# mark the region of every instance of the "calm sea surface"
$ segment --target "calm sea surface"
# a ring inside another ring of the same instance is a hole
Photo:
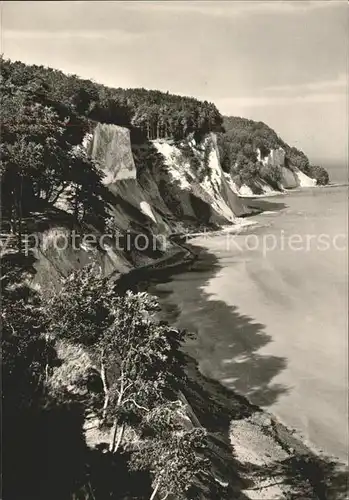
[[[348,402],[347,397],[348,367],[348,187],[327,187],[295,191],[283,196],[250,202],[262,205],[266,212],[254,218],[260,226],[249,231],[250,235],[201,237],[193,242],[203,249],[197,269],[173,277],[170,281],[152,286],[151,291],[159,296],[168,320],[196,333],[195,338],[187,342],[185,350],[197,360],[204,374],[245,395],[253,402],[269,410],[287,425],[296,429],[311,445],[346,461],[348,454]]]

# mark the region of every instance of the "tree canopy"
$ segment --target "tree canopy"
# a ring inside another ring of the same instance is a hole
[[[183,139],[192,133],[202,136],[211,131],[218,131],[222,129],[222,117],[214,104],[206,101],[200,101],[194,98],[181,96],[155,90],[149,90],[142,88],[129,89],[113,88],[71,75],[67,75],[58,70],[35,65],[28,66],[19,61],[13,62],[6,60],[3,64],[2,72],[5,79],[9,80],[18,88],[37,82],[44,84],[48,95],[53,101],[58,102],[72,110],[75,114],[87,117],[92,120],[140,129],[146,139],[167,138]]]
[[[80,116],[70,107],[54,99],[50,93],[48,84],[38,75],[32,75],[26,65],[17,65],[5,60],[2,65],[1,82],[1,153],[0,165],[3,215],[11,220],[15,230],[19,232],[23,216],[30,211],[48,207],[63,198],[66,204],[71,207],[76,219],[83,220],[88,212],[94,211],[95,215],[102,218],[106,216],[101,172],[80,146],[83,138],[89,128],[86,118]]]

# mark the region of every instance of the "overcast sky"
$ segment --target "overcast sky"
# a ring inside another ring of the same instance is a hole
[[[346,1],[326,1],[310,2],[297,0],[292,2],[272,1],[234,2],[183,2],[104,2],[100,1],[52,2],[2,2],[2,52],[11,59],[54,67],[113,86],[153,88],[193,96],[215,102],[221,113],[242,116],[266,122],[286,141],[304,150],[312,160],[323,164],[344,162],[347,155],[348,127],[348,40],[349,28],[348,5]]]

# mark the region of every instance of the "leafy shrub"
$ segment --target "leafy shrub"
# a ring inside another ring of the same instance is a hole
[[[309,167],[309,171],[308,175],[312,178],[316,179],[317,185],[327,185],[329,182],[329,175],[326,169],[320,166],[316,165],[312,165]]]

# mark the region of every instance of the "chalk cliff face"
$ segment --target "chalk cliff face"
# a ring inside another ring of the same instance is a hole
[[[114,216],[116,225],[121,231],[132,230],[147,224],[154,233],[171,233],[171,228],[161,212],[167,208],[162,204],[160,199],[156,207],[154,206],[149,192],[143,189],[137,179],[137,173],[131,148],[130,133],[129,129],[115,125],[103,124],[99,123],[91,134],[85,138],[84,144],[89,155],[98,162],[98,166],[104,174],[103,182],[115,198],[110,207]]]
[[[104,184],[109,185],[121,180],[130,179],[136,180],[136,170],[133,157],[131,150],[130,131],[126,128],[114,125],[98,123],[93,133],[86,136],[83,144],[86,149],[88,154],[98,161],[105,175]]]
[[[271,150],[268,156],[262,158],[261,155],[260,150],[258,150],[258,154],[259,158],[263,165],[267,165],[273,167],[279,167],[281,170],[281,174],[282,178],[280,183],[280,187],[286,189],[292,189],[298,187],[312,187],[316,185],[316,181],[312,179],[302,172],[296,167],[290,168],[286,167],[285,162],[285,158],[286,154],[284,149],[280,147],[280,148]]]
[[[286,155],[285,150],[281,147],[276,149],[272,149],[267,156],[262,156],[261,151],[257,149],[257,159],[265,166],[277,168],[280,170],[281,178],[279,185],[279,190],[292,189],[300,187],[312,187],[316,186],[316,180],[311,178],[302,172],[296,167],[289,168],[286,165],[285,159]],[[274,194],[278,192],[263,179],[257,177],[254,181],[255,189],[253,190],[248,185],[243,185],[239,187],[231,180],[230,184],[233,190],[241,197],[253,197],[259,194],[264,196]]]
[[[318,184],[317,183],[316,179],[311,178],[305,174],[300,170],[298,168],[294,167],[293,171],[297,179],[298,186],[301,187],[314,187]]]
[[[92,244],[84,244],[75,249],[63,243],[69,239],[69,223],[54,224],[38,235],[41,242],[40,249],[35,251],[37,273],[34,280],[38,285],[51,282],[52,286],[57,285],[62,277],[68,275],[72,270],[82,267],[88,263],[95,262],[104,276],[122,273],[138,265],[149,263],[162,256],[174,254],[179,249],[170,238],[171,234],[181,232],[186,229],[195,230],[205,227],[215,227],[234,223],[238,217],[248,212],[221,169],[215,134],[209,134],[199,145],[193,141],[175,145],[172,141],[158,140],[152,141],[151,146],[163,160],[155,167],[143,168],[141,172],[137,172],[131,146],[129,129],[118,126],[98,123],[92,133],[85,136],[82,146],[95,161],[104,174],[103,182],[110,193],[108,205],[114,230],[121,234],[146,235],[150,241],[156,240],[156,247],[154,251],[128,253],[110,241],[103,251]],[[64,214],[68,215],[68,206],[64,201],[58,205],[64,220]],[[58,239],[63,241],[58,247],[52,243]],[[93,234],[100,236],[96,229],[89,227]],[[82,230],[86,233],[86,228],[77,228],[78,232]]]
[[[185,227],[193,228],[205,225],[222,225],[234,223],[237,217],[247,214],[248,210],[240,197],[256,196],[254,192],[246,185],[238,187],[229,174],[223,172],[220,162],[216,136],[212,133],[208,135],[198,144],[193,140],[177,143],[173,141],[161,139],[150,141],[163,160],[160,167],[142,169],[142,172],[137,172],[131,148],[130,133],[128,129],[114,125],[98,123],[93,132],[85,137],[83,145],[89,155],[97,161],[105,176],[103,181],[113,195],[114,199],[110,206],[116,227],[122,232],[129,230],[142,232],[145,228],[153,234],[169,236],[171,233],[180,231]],[[285,167],[285,150],[281,148],[271,150],[267,156],[263,157],[258,149],[258,159],[264,166],[277,167],[281,170],[282,178],[280,184],[281,190],[303,186],[314,186],[315,182],[297,169],[292,169]],[[273,194],[274,190],[264,179],[256,178],[255,183],[260,194]]]
[[[37,267],[36,283],[56,281],[73,270],[91,262],[96,262],[104,275],[122,273],[138,264],[147,263],[161,256],[176,251],[176,244],[171,241],[170,235],[188,229],[197,230],[203,227],[216,227],[235,223],[238,217],[248,214],[249,210],[243,202],[243,197],[256,196],[248,186],[237,187],[230,174],[224,173],[221,167],[215,134],[209,134],[198,144],[194,139],[180,143],[162,139],[152,141],[151,145],[162,159],[157,165],[144,168],[138,173],[133,156],[129,129],[118,126],[98,123],[91,134],[86,135],[82,146],[91,157],[95,159],[104,174],[103,182],[110,192],[109,207],[114,229],[120,233],[144,234],[157,238],[156,252],[141,252],[130,254],[110,242],[102,252],[93,245],[86,245],[74,250],[69,246],[65,248],[55,248],[52,244],[53,239],[60,235],[64,239],[69,232],[66,225],[55,225],[40,235],[42,243],[40,251],[36,251]],[[283,149],[271,150],[268,156],[262,158],[259,151],[259,159],[264,165],[280,167],[282,172],[281,189],[302,186],[314,186],[315,182],[297,169],[291,170],[285,166],[285,153]],[[255,182],[261,194],[273,194],[273,188],[264,180],[256,178]],[[64,204],[59,207],[64,214],[65,209]]]
[[[197,145],[194,140],[188,143],[176,145],[172,142],[161,140],[152,141],[153,145],[163,158],[163,163],[160,169],[144,170],[138,177],[132,155],[128,129],[112,125],[98,124],[86,147],[91,156],[98,162],[105,175],[104,183],[117,199],[113,209],[116,221],[121,230],[129,229],[130,221],[128,206],[133,212],[133,218],[137,218],[140,224],[147,223],[153,232],[170,234],[180,224],[195,226],[202,224],[224,224],[233,223],[237,217],[248,212],[243,204],[226,180],[220,165],[215,135],[208,135],[201,144]]]
[[[162,191],[167,191],[172,199],[170,205],[176,207],[177,216],[205,224],[223,224],[234,223],[236,218],[247,213],[246,208],[228,183],[220,164],[215,134],[209,134],[200,145],[193,140],[186,144],[178,145],[160,140],[152,142],[164,159],[164,172],[167,176],[166,187],[163,183]]]

